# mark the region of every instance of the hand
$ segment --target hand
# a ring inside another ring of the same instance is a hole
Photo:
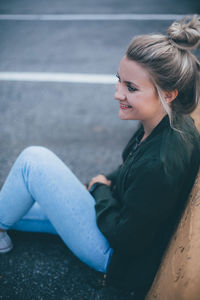
[[[88,186],[88,190],[90,190],[90,189],[93,184],[98,182],[99,183],[105,184],[105,185],[109,186],[111,185],[111,181],[107,179],[104,175],[100,174],[92,178]]]

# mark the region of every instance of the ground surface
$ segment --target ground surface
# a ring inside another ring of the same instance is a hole
[[[117,117],[118,105],[113,99],[114,85],[104,84],[48,82],[30,82],[6,80],[0,82],[0,110],[1,114],[0,123],[0,185],[1,187],[13,162],[22,149],[30,145],[42,145],[51,149],[66,162],[80,179],[84,182],[99,172],[107,172],[119,164],[121,151],[138,124],[134,122],[122,122]],[[141,33],[160,32],[166,32],[170,20],[151,20],[146,21],[142,19],[137,21],[28,21],[0,20],[0,72],[59,72],[74,73],[115,74],[117,70],[119,61],[132,37]],[[103,300],[126,299],[125,295],[114,289],[101,287],[99,274],[90,269],[73,256],[63,243],[58,236],[34,233],[13,232],[11,234],[15,246],[13,252],[0,256],[0,299],[24,300],[79,299]],[[0,14],[117,14],[121,13],[158,14],[186,14],[200,12],[198,1],[179,0],[175,1],[141,0],[106,1],[88,0],[83,1],[45,0],[26,1],[22,0],[0,1]]]

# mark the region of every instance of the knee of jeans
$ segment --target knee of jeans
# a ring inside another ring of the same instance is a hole
[[[29,146],[23,150],[17,159],[15,163],[14,167],[21,170],[24,179],[27,184],[28,184],[30,176],[32,176],[36,175],[36,177],[43,172],[47,168],[49,161],[51,161],[53,154],[50,150],[44,147],[40,146]]]
[[[41,162],[43,159],[48,157],[50,153],[51,154],[53,153],[48,149],[44,147],[40,146],[29,146],[23,150],[19,156],[19,159],[22,159],[24,161],[30,161]]]

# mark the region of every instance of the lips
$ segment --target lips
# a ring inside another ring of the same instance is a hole
[[[132,106],[121,104],[120,103],[120,108],[124,110],[132,108]]]

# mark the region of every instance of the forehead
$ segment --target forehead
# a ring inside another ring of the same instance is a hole
[[[150,82],[148,71],[145,68],[135,61],[129,59],[125,56],[124,56],[121,61],[119,67],[119,74],[121,79],[125,81],[135,82],[140,83],[149,81]]]

